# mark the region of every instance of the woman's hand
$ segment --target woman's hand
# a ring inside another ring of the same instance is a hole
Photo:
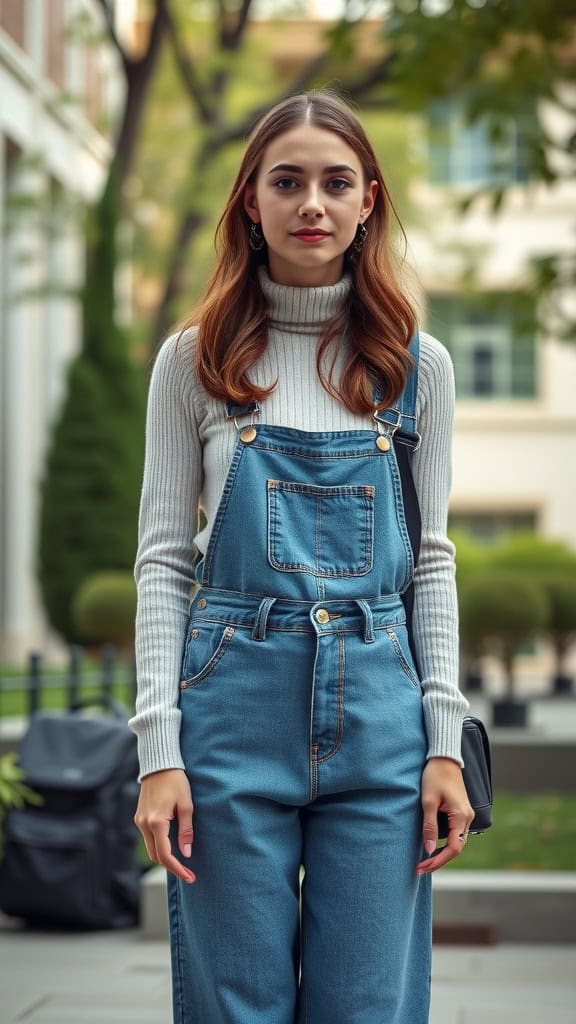
[[[152,773],[144,777],[141,783],[140,795],[134,821],[143,836],[148,855],[153,862],[160,864],[186,882],[196,882],[196,875],[180,863],[172,853],[169,837],[170,821],[176,816],[178,820],[178,845],[183,857],[190,857],[193,838],[192,818],[193,808],[190,786],[185,772],[181,769],[167,769]]]
[[[422,776],[421,791],[424,816],[423,833],[425,848],[431,855],[435,849],[438,838],[438,830],[437,815],[439,810],[447,813],[449,830],[446,844],[437,854],[422,861],[417,866],[417,875],[434,871],[459,855],[464,848],[465,841],[458,837],[467,835],[468,829],[474,818],[474,812],[469,802],[460,765],[452,759],[441,757],[432,757],[427,761]]]

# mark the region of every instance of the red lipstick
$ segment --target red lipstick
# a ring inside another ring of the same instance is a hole
[[[324,238],[329,237],[329,233],[319,228],[304,228],[292,234],[297,238],[305,242],[316,242],[321,240]]]

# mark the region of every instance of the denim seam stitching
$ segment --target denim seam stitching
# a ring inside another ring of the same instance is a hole
[[[243,622],[228,618],[221,618],[213,616],[203,618],[194,621],[202,622],[217,623],[247,630],[252,630],[253,626],[253,621]],[[311,635],[315,633],[314,627],[298,626],[281,626],[270,624],[269,619],[266,625],[266,630],[281,632],[293,632],[306,633]],[[353,634],[354,633],[361,633],[364,627],[360,620],[358,627],[349,627],[341,625],[332,629],[322,628],[322,634],[333,634],[341,632]],[[406,625],[406,618],[373,625],[375,630],[387,630],[394,626],[399,627]]]
[[[343,732],[344,679],[345,669],[345,651],[343,631],[339,631],[338,642],[339,647],[338,662],[337,714],[337,727],[335,741],[331,749],[326,753],[317,757],[317,764],[323,763],[332,757],[340,748],[342,744]]]
[[[265,445],[261,443],[252,442],[250,447],[255,450],[273,451],[283,454],[296,456],[313,461],[324,459],[331,461],[345,460],[363,458],[371,458],[376,457],[380,458],[382,453],[377,449],[373,452],[371,448],[346,453],[332,452],[310,452],[306,450],[298,448],[291,448],[278,445],[269,444]],[[374,438],[378,434],[374,430]]]
[[[180,923],[182,912],[178,879],[175,879],[172,884],[173,888],[173,896],[172,905],[176,912],[171,915],[172,925],[172,940],[175,946],[176,979],[177,993],[177,1011],[180,1024],[185,1024],[184,1018],[183,979],[182,948],[180,938]]]

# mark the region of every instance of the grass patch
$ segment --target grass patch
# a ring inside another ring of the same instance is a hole
[[[525,795],[498,793],[494,800],[493,827],[481,836],[470,836],[464,853],[440,870],[538,870],[557,871],[576,870],[576,797],[552,794]],[[138,858],[141,866],[148,869],[154,866],[148,859],[143,840],[139,833]]]
[[[3,670],[0,666],[0,718],[15,716],[27,716],[29,706],[28,673],[26,669],[15,669]],[[69,693],[66,674],[60,669],[42,668],[40,699],[40,708],[55,710],[68,707]],[[86,658],[82,664],[79,679],[78,695],[81,700],[94,699],[103,692],[102,681],[102,669],[94,659]],[[129,713],[133,714],[134,700],[134,690],[129,668],[119,661],[114,673],[114,685],[107,692],[126,707]]]
[[[576,870],[576,796],[552,794],[529,795],[505,793],[495,793],[492,828],[482,835],[469,837],[465,851],[442,869],[461,870],[540,870],[557,871]]]

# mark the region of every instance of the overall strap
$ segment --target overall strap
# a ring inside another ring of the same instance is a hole
[[[394,436],[399,430],[402,435],[402,443],[414,449],[419,445],[420,437],[416,429],[416,404],[418,388],[419,358],[420,343],[417,330],[409,344],[409,350],[415,361],[402,393],[393,406],[378,411],[373,415],[376,420],[394,428]],[[374,402],[382,401],[382,390],[380,385],[376,384],[374,391]]]
[[[226,418],[231,419],[235,417],[252,413],[256,413],[260,411],[261,407],[258,401],[255,400],[245,405],[235,403],[230,401],[226,402]]]

